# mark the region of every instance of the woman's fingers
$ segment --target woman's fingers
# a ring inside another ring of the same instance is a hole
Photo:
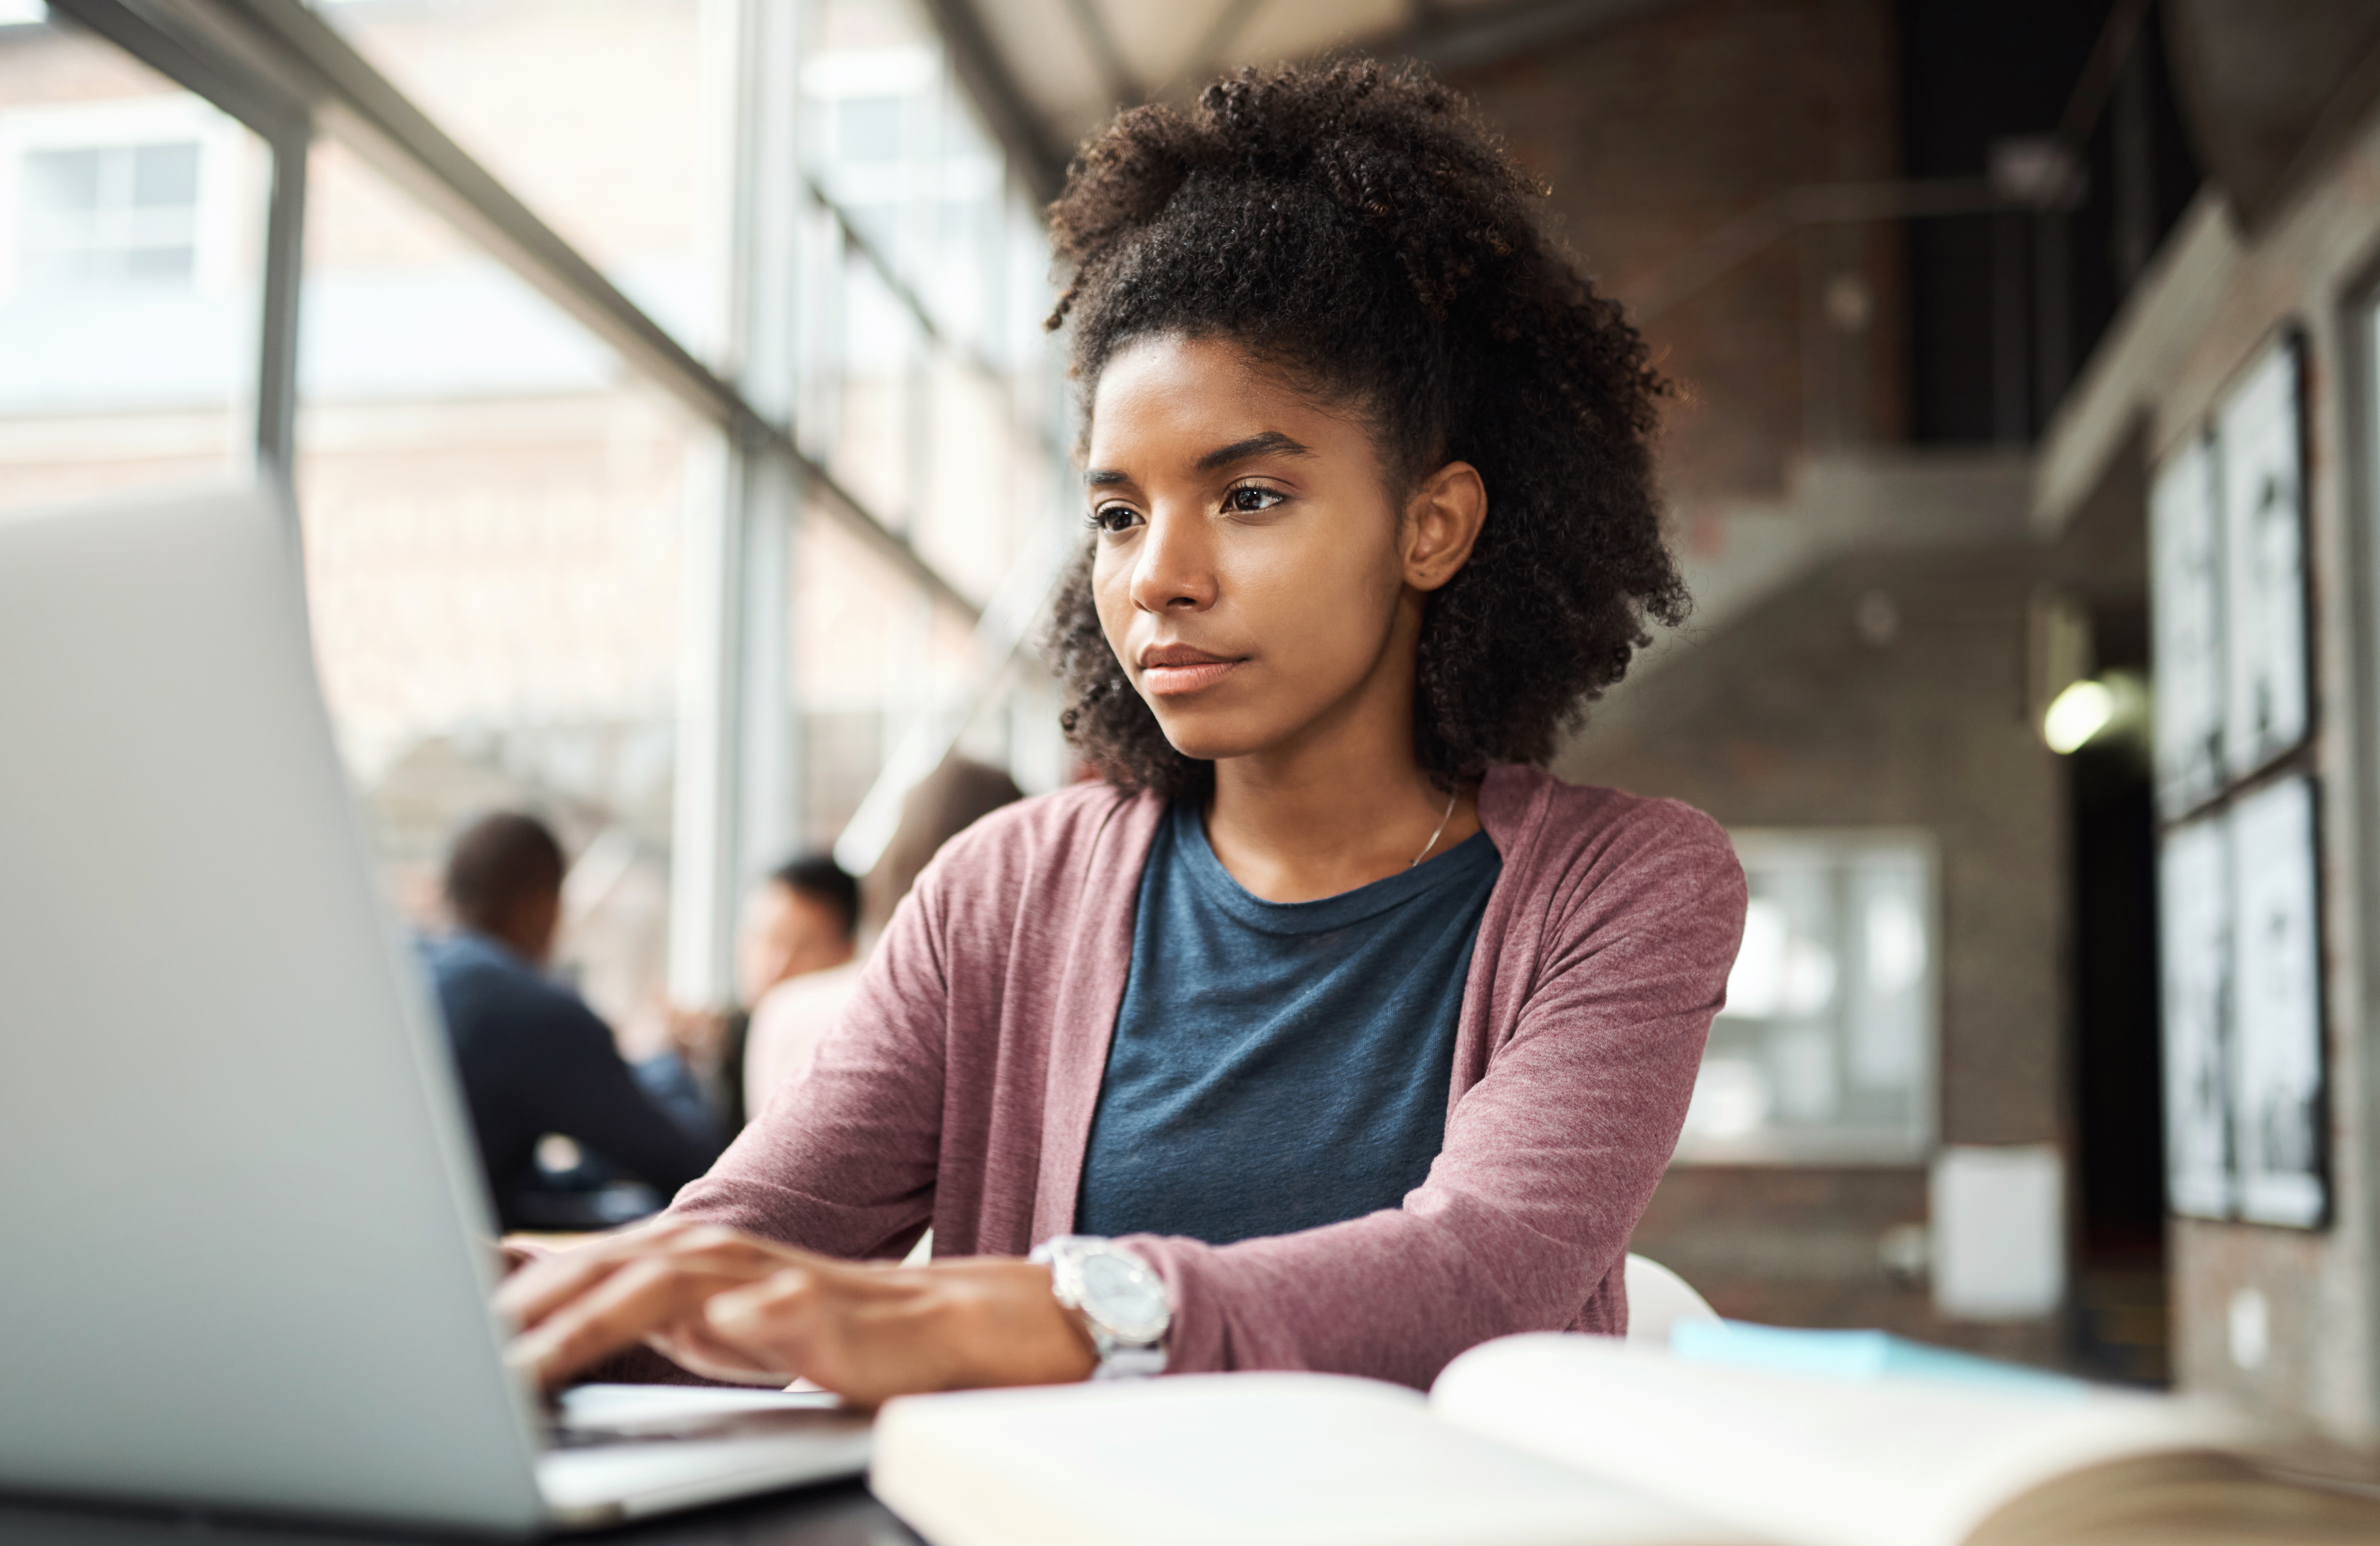
[[[498,1248],[501,1275],[508,1277],[528,1265],[554,1254],[554,1248],[540,1242],[531,1241],[516,1236],[508,1236],[498,1241]]]
[[[738,1243],[758,1245],[736,1232],[722,1227],[672,1224],[627,1229],[531,1261],[502,1282],[494,1297],[494,1306],[518,1330],[531,1329],[562,1306],[572,1302],[624,1266],[659,1253],[679,1254],[725,1248]]]
[[[688,1317],[645,1338],[646,1344],[680,1367],[703,1377],[737,1383],[783,1388],[794,1377],[792,1372],[770,1359],[757,1358],[720,1339],[698,1315]]]
[[[633,1232],[599,1238],[593,1242],[556,1252],[525,1263],[501,1283],[494,1296],[494,1307],[516,1329],[526,1330],[537,1325],[560,1306],[570,1302],[650,1248]]]
[[[561,1305],[514,1340],[506,1353],[509,1361],[531,1373],[540,1383],[551,1387],[589,1364],[643,1341],[646,1336],[697,1310],[719,1282],[718,1273],[690,1269],[687,1263],[658,1256],[625,1264],[580,1295]]]
[[[525,1329],[507,1350],[509,1359],[550,1386],[589,1364],[695,1318],[710,1296],[779,1270],[790,1252],[713,1225],[677,1228],[587,1248],[587,1261],[534,1264],[517,1277],[540,1276],[515,1296],[499,1295],[499,1305],[514,1309]],[[751,1379],[758,1370],[744,1370],[738,1377]]]

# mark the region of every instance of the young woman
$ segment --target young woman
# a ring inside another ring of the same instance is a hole
[[[1526,1329],[1624,1330],[1623,1251],[1673,1146],[1742,926],[1743,881],[1721,831],[1687,807],[1558,784],[1531,767],[1686,599],[1661,536],[1649,446],[1659,385],[1617,306],[1594,295],[1537,224],[1539,193],[1451,93],[1418,76],[1360,65],[1243,76],[1208,90],[1194,111],[1135,109],[1085,151],[1052,213],[1085,419],[1086,553],[1060,593],[1053,640],[1074,742],[1107,776],[991,816],[947,847],[900,909],[815,1067],[652,1225],[528,1266],[503,1291],[522,1362],[554,1382],[640,1342],[703,1376],[778,1382],[802,1375],[866,1403],[907,1391],[1164,1370],[1311,1367],[1425,1383],[1458,1351]],[[857,1264],[903,1252],[930,1223],[939,1260],[921,1270]]]

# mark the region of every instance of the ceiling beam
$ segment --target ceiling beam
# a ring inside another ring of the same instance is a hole
[[[1066,7],[1081,38],[1107,79],[1107,95],[1117,107],[1137,106],[1145,100],[1143,91],[1123,56],[1112,28],[1096,0],[1066,0]]]
[[[985,24],[977,0],[924,0],[925,8],[942,42],[962,87],[1008,155],[1012,166],[1038,205],[1054,201],[1062,187],[1071,150],[1056,144]]]
[[[1433,4],[1416,4],[1415,20],[1402,30],[1380,35],[1366,51],[1412,57],[1442,71],[1487,67],[1529,51],[1564,41],[1591,29],[1671,4],[1674,0],[1509,0],[1506,4],[1451,11]]]
[[[1202,91],[1207,83],[1222,70],[1232,45],[1246,28],[1266,0],[1227,0],[1193,50],[1182,75],[1193,91]]]

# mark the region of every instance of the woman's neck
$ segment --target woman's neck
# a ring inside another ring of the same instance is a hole
[[[1305,901],[1337,895],[1406,870],[1420,857],[1440,855],[1479,830],[1475,799],[1467,788],[1453,798],[1432,784],[1413,755],[1411,725],[1330,738],[1337,744],[1285,748],[1216,763],[1214,793],[1205,816],[1208,838],[1218,858],[1239,883],[1257,897],[1279,902]]]

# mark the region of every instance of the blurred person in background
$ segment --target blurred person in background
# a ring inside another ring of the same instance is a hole
[[[716,1107],[726,1127],[740,1128],[757,1104],[747,1097],[750,1031],[759,1006],[790,980],[838,975],[856,956],[860,921],[860,887],[826,851],[795,857],[771,872],[753,893],[744,915],[736,949],[737,1008],[724,1014],[674,1010],[671,1026],[681,1053],[716,1091]]]
[[[926,866],[945,843],[991,811],[1023,797],[1021,790],[1005,772],[953,755],[906,794],[895,834],[858,890],[864,937],[872,944]],[[749,1122],[783,1086],[807,1071],[820,1042],[856,992],[863,960],[847,946],[840,963],[805,975],[784,972],[771,984],[765,995],[746,998],[753,1006],[743,1062],[744,1117]]]
[[[743,1004],[756,1006],[771,988],[794,978],[849,963],[856,954],[861,903],[860,883],[842,869],[830,851],[799,856],[772,870],[757,891],[747,909],[737,952],[738,990]]]
[[[545,824],[528,813],[498,812],[475,820],[455,839],[445,867],[443,891],[456,931],[422,945],[458,1071],[492,1198],[506,1228],[618,1221],[567,1217],[538,1161],[540,1141],[562,1137],[598,1163],[601,1174],[625,1173],[666,1197],[704,1171],[722,1145],[706,1119],[667,1110],[646,1094],[617,1049],[612,1031],[574,992],[547,976],[561,917],[565,860],[559,842]]]

